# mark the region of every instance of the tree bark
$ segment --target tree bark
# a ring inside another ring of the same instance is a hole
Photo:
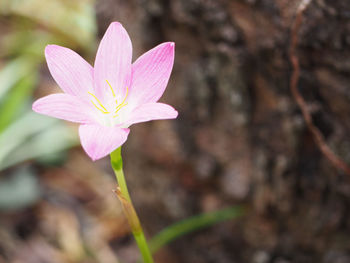
[[[350,262],[349,246],[350,236],[348,213],[350,192],[349,175],[331,163],[320,150],[291,92],[290,81],[293,70],[288,52],[291,42],[291,31],[300,1],[294,0],[181,0],[173,1],[149,0],[99,0],[96,5],[98,13],[98,21],[101,35],[111,21],[120,21],[129,32],[134,45],[134,58],[161,42],[173,40],[176,44],[175,64],[170,83],[162,100],[174,106],[180,112],[177,120],[150,123],[134,126],[125,150],[126,175],[135,204],[148,233],[153,234],[173,222],[204,211],[209,211],[233,204],[245,204],[250,208],[243,220],[225,223],[183,238],[173,243],[164,255],[169,257],[163,262],[277,262]],[[350,163],[350,2],[342,0],[313,0],[305,11],[298,35],[299,40],[295,50],[300,64],[300,76],[297,88],[305,100],[314,125],[321,133],[333,153],[346,163]]]

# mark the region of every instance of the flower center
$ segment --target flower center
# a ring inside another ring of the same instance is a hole
[[[93,97],[91,100],[90,100],[96,109],[97,109],[104,114],[113,114],[113,118],[117,117],[118,115],[117,113],[125,106],[128,104],[126,101],[128,94],[128,87],[126,87],[126,93],[121,103],[118,103],[114,90],[108,80],[106,80],[107,83],[110,88],[116,105],[114,110],[111,111],[106,108],[103,104],[93,93],[89,92],[87,93]]]

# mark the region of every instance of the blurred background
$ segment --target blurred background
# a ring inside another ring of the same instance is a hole
[[[92,64],[99,41],[111,21],[120,21],[128,31],[133,43],[134,60],[144,52],[164,41],[174,41],[176,45],[175,65],[169,85],[161,101],[172,105],[180,112],[177,120],[149,122],[132,126],[128,141],[123,147],[125,172],[131,194],[147,236],[151,237],[169,225],[192,216],[233,206],[245,206],[245,215],[182,236],[155,253],[157,263],[165,262],[266,263],[350,262],[350,176],[334,165],[322,154],[293,97],[289,86],[292,70],[288,55],[291,29],[300,0],[138,0],[0,0],[0,263],[100,263],[137,262],[138,252],[118,200],[113,193],[116,183],[107,158],[94,163],[83,152],[79,143],[76,125],[39,115],[31,111],[31,104],[35,98],[60,91],[48,71],[44,57],[45,44],[58,44],[75,50]],[[318,128],[333,152],[346,163],[350,163],[350,2],[339,0],[313,0],[307,9],[300,28],[297,52],[300,61],[301,71],[298,88],[305,99],[314,124]]]

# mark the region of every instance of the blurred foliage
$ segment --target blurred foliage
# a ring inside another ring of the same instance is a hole
[[[92,0],[78,0],[74,1],[60,0],[43,1],[39,0],[2,0],[0,4],[0,94],[0,170],[4,169],[23,161],[36,158],[43,160],[52,161],[50,157],[57,157],[57,153],[76,145],[78,141],[76,133],[72,132],[63,122],[35,114],[31,112],[31,106],[33,99],[33,93],[38,86],[43,88],[45,94],[51,93],[46,85],[42,85],[42,67],[44,60],[44,50],[46,45],[52,43],[59,44],[82,52],[88,56],[96,45],[96,28],[95,17]]]
[[[21,17],[26,18],[35,25],[39,25],[45,28],[56,37],[65,41],[69,41],[70,45],[75,44],[87,50],[90,50],[94,48],[95,34],[96,29],[95,26],[94,9],[93,11],[92,1],[84,0],[77,0],[73,1],[69,0],[52,0],[48,1],[34,0],[4,0],[0,2],[0,11],[2,15],[15,15]],[[18,38],[28,37],[31,38],[36,35],[25,36],[24,32],[19,32]],[[45,38],[35,38],[40,41],[45,40]],[[19,27],[23,27],[23,25],[18,25]],[[34,51],[38,51],[34,47]]]
[[[0,134],[0,145],[3,145],[0,149],[0,170],[7,168],[10,166],[29,159],[42,157],[59,152],[74,146],[77,142],[77,135],[71,129],[55,119],[48,118],[30,111],[19,119],[12,123],[5,131]]]
[[[33,204],[39,199],[41,192],[34,172],[28,167],[23,167],[15,172],[13,176],[6,177],[0,179],[0,211],[3,210],[9,211],[16,210],[26,207]]]

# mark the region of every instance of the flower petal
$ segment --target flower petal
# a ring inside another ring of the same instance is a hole
[[[143,103],[156,102],[162,95],[166,87],[172,70],[174,59],[174,52],[175,44],[172,42],[167,42],[161,44],[145,53],[134,62],[132,66],[132,81],[130,93],[130,97],[133,103],[139,104]]]
[[[85,151],[89,156],[94,161],[102,158],[109,154],[123,144],[126,140],[130,130],[117,127],[108,127],[97,125],[81,125],[79,128],[79,133],[82,146]]]
[[[132,124],[149,121],[152,120],[169,119],[173,119],[177,117],[178,113],[174,108],[169,105],[161,103],[147,103],[149,104],[144,104],[135,109],[130,115],[128,119],[125,124],[127,124],[124,126],[129,126]]]
[[[92,66],[88,63],[79,55],[70,49],[55,45],[48,45],[45,49],[45,54],[49,70],[51,74],[57,83],[65,93],[81,97],[89,96],[87,92],[91,92],[93,89],[93,70]]]
[[[110,83],[118,99],[122,98],[126,92],[126,87],[129,86],[131,69],[132,51],[132,44],[127,32],[121,24],[117,22],[110,23],[110,25],[100,43],[97,53],[94,68],[95,93],[98,98],[104,100],[107,94],[112,95],[111,89],[106,81]]]
[[[35,112],[57,118],[69,121],[80,123],[90,123],[94,122],[93,118],[91,114],[91,108],[84,102],[80,100],[76,97],[68,94],[52,94],[39,99],[34,102],[32,107]]]

